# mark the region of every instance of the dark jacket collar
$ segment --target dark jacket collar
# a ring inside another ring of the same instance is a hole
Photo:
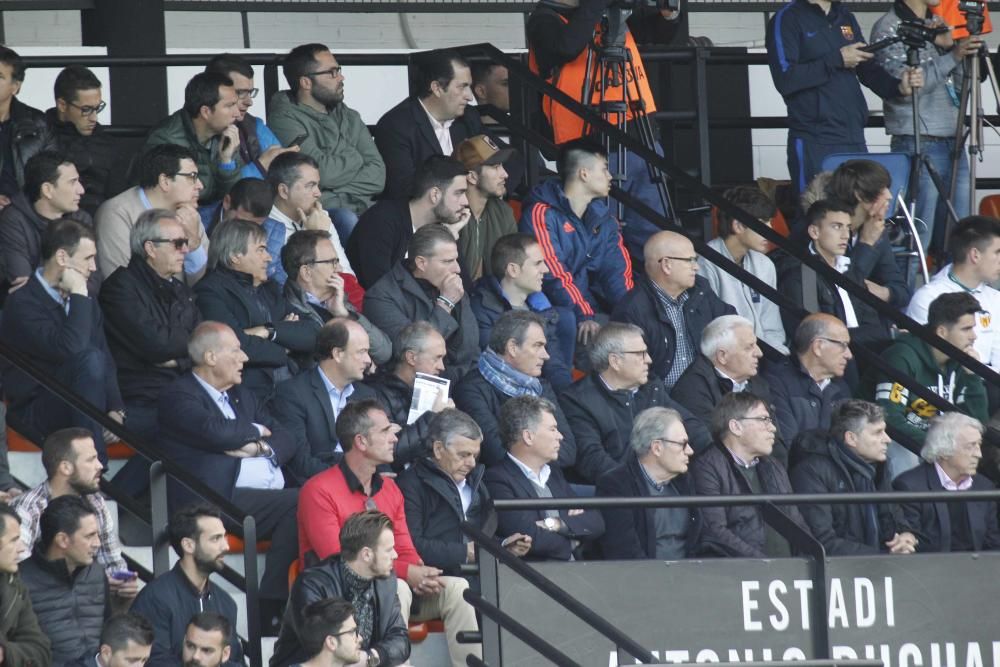
[[[357,493],[362,495],[366,495],[363,485],[350,468],[345,459],[341,459],[338,465],[344,477],[349,490],[353,493]],[[372,477],[371,484],[371,497],[374,497],[381,490],[383,483],[383,479],[381,474],[376,472]]]
[[[210,578],[207,578],[204,591],[198,590],[188,577],[182,568],[179,559],[170,572],[175,578],[182,589],[183,589],[195,598],[208,599],[212,597],[214,584],[212,583]]]

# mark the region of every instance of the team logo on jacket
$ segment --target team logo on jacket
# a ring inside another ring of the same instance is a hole
[[[991,323],[991,312],[983,310],[978,312],[978,316],[980,327],[983,329],[988,329]]]
[[[854,36],[853,27],[849,25],[841,25],[841,31],[844,38],[849,42],[853,42],[855,38]]]
[[[573,233],[575,230],[573,226],[569,221],[565,221],[563,225],[563,230],[567,233]]]

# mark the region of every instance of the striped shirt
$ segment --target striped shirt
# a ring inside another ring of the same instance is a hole
[[[674,349],[674,356],[668,369],[658,369],[668,389],[672,388],[683,373],[693,361],[695,352],[694,344],[689,335],[685,323],[683,307],[690,295],[687,289],[675,299],[666,294],[654,281],[650,281],[661,305],[674,330],[676,342]],[[669,340],[666,345],[669,349]]]

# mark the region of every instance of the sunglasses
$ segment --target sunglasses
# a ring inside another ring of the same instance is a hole
[[[171,239],[154,238],[149,240],[155,243],[172,243],[176,250],[181,250],[189,245],[189,239],[185,237],[181,238]]]

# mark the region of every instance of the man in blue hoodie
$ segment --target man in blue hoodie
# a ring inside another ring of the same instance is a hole
[[[566,143],[560,154],[557,167],[560,178],[546,181],[533,189],[524,206],[518,230],[535,235],[550,271],[543,280],[543,290],[554,306],[572,306],[577,319],[577,341],[586,345],[600,327],[599,319],[607,320],[607,312],[633,288],[631,260],[624,246],[618,223],[610,212],[604,199],[608,196],[612,180],[603,148],[585,138]]]

